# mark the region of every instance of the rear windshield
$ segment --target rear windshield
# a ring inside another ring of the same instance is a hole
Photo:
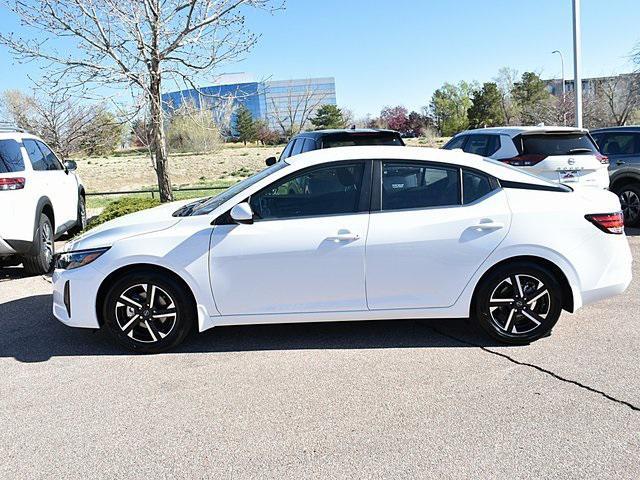
[[[0,140],[0,173],[10,173],[24,171],[24,163],[19,144],[14,140]]]
[[[527,155],[531,154],[548,156],[561,155],[596,154],[598,151],[596,146],[588,134],[584,133],[573,133],[569,134],[547,134],[521,135],[515,142],[520,154]]]
[[[355,134],[346,136],[326,137],[322,139],[322,148],[329,148],[351,146],[373,146],[380,145],[405,146],[402,140],[398,135],[362,134]]]

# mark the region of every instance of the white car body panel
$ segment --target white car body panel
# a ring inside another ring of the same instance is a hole
[[[2,178],[25,178],[25,184],[24,188],[17,190],[0,191],[0,255],[7,255],[16,253],[4,240],[15,241],[32,242],[34,234],[38,206],[41,201],[48,201],[51,205],[54,215],[56,235],[60,235],[76,224],[78,210],[78,197],[82,184],[78,175],[74,172],[67,172],[63,170],[47,171],[35,171],[32,166],[27,151],[22,142],[26,139],[41,141],[37,136],[21,132],[6,131],[0,133],[0,140],[13,140],[19,143],[25,170],[9,173],[0,173]]]
[[[537,257],[553,263],[564,274],[572,292],[574,309],[625,290],[631,280],[631,255],[625,235],[605,234],[584,218],[586,213],[607,213],[621,210],[616,195],[596,189],[572,192],[555,192],[503,187],[467,206],[329,216],[323,218],[257,221],[251,225],[211,225],[216,218],[279,178],[306,167],[341,160],[370,159],[420,160],[472,167],[506,181],[549,188],[549,183],[515,168],[461,152],[403,147],[348,147],[313,151],[290,158],[288,165],[227,200],[207,215],[176,218],[170,214],[186,202],[167,205],[109,222],[67,245],[67,251],[110,246],[109,250],[88,266],[54,272],[54,315],[66,325],[98,329],[97,296],[100,286],[118,269],[141,264],[152,265],[172,271],[185,282],[197,302],[199,331],[220,325],[355,320],[426,318],[457,318],[469,316],[473,293],[483,274],[500,261],[519,256]],[[70,282],[71,317],[67,314],[63,296],[65,282]]]

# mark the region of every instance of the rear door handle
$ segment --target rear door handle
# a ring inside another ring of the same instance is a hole
[[[494,222],[490,221],[492,222],[481,222],[477,224],[472,226],[471,228],[481,230],[498,230],[504,228],[504,223]]]

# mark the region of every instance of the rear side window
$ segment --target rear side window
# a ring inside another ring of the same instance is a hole
[[[598,152],[597,147],[587,134],[580,133],[562,134],[549,133],[545,134],[521,135],[513,140],[521,155],[542,155],[546,156],[565,155],[594,154]]]
[[[374,146],[378,145],[395,146],[404,146],[402,139],[398,136],[394,135],[366,134],[353,134],[349,135],[329,137],[324,138],[322,143],[323,147],[321,148],[331,148],[349,146]]]
[[[26,139],[22,141],[26,150],[32,165],[34,171],[47,171],[47,162],[44,155],[34,140]]]
[[[496,152],[500,147],[500,139],[498,135],[469,135],[468,140],[464,148],[465,152],[487,157]]]
[[[486,175],[464,169],[463,172],[463,200],[464,204],[471,203],[485,196],[493,190],[492,184],[490,180]]]
[[[20,146],[16,140],[0,140],[0,173],[10,173],[24,171],[25,167],[24,162],[20,148]]]
[[[382,210],[393,210],[460,205],[460,186],[458,169],[455,168],[395,162],[384,162],[382,176]]]
[[[606,155],[619,155],[638,154],[640,150],[640,135],[632,133],[613,133],[609,134],[600,134],[597,138],[601,152]]]

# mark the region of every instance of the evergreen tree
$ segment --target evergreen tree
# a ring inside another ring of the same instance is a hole
[[[504,114],[501,103],[501,96],[496,83],[490,82],[485,82],[481,89],[475,91],[473,95],[472,104],[468,111],[469,125],[472,128],[490,127],[504,125],[505,121]]]
[[[242,141],[245,145],[249,142],[256,141],[258,126],[253,118],[251,113],[245,105],[241,105],[238,110],[236,116],[236,129],[240,141]]]
[[[544,81],[535,72],[525,72],[522,76],[521,81],[514,84],[512,95],[521,112],[521,120],[524,125],[535,125],[541,122],[549,121],[549,112],[552,107],[552,96],[547,89]]]
[[[327,104],[322,106],[316,111],[316,116],[310,120],[316,130],[344,128],[345,122],[341,109],[335,105]]]

